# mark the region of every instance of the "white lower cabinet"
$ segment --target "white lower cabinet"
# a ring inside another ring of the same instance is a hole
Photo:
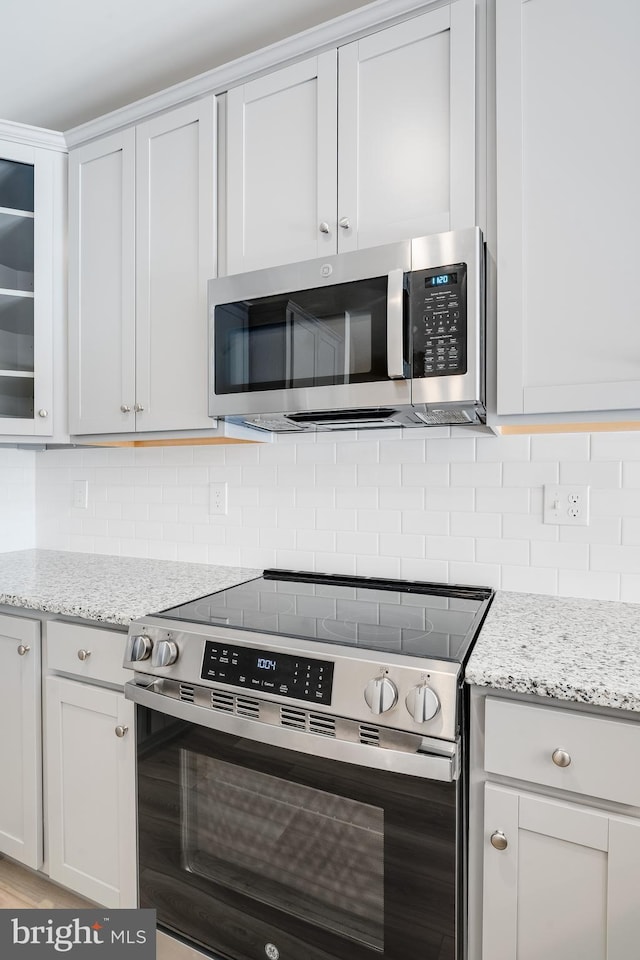
[[[481,937],[474,934],[469,957],[485,960],[628,960],[639,955],[640,923],[637,876],[640,859],[640,775],[634,759],[640,748],[640,724],[632,720],[488,696],[484,701],[484,733],[472,730],[472,752],[482,750],[483,772],[476,772],[472,759],[471,836],[471,861],[481,852],[482,870],[471,869],[476,883],[482,873]],[[473,881],[470,886],[470,916],[473,929],[478,901]],[[484,824],[474,810],[484,799]]]
[[[29,619],[0,615],[0,738],[0,768],[2,775],[2,786],[0,790],[0,852],[34,869],[40,868],[43,862],[42,809],[41,686],[40,623]]]
[[[56,676],[46,678],[47,782],[47,828],[50,878],[55,881],[107,907],[135,907],[137,903],[136,805],[135,798],[135,709],[122,692]]]
[[[48,677],[46,681],[47,709],[47,774],[49,871],[51,879],[105,906],[114,907],[136,907],[135,745],[135,708],[120,692],[58,677]]]
[[[640,862],[640,821],[562,800],[546,798],[491,784],[485,786],[485,838],[483,928],[483,959],[492,960],[626,960],[637,955],[640,932],[636,873]]]

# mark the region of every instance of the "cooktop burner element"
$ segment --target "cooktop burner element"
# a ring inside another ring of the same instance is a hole
[[[471,639],[470,629],[482,604],[492,594],[490,590],[425,583],[404,584],[393,581],[267,570],[263,576],[212,595],[168,609],[156,616],[187,622],[242,630],[390,652],[415,657],[430,657],[461,662]]]

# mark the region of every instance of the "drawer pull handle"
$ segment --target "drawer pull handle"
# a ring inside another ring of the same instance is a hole
[[[129,729],[127,725],[119,725],[115,727],[115,733],[118,738],[122,738],[125,736]]]
[[[552,753],[552,759],[555,765],[562,768],[568,767],[571,763],[571,757],[568,752],[562,749],[558,748]]]
[[[78,659],[82,661],[86,661],[91,655],[91,651],[84,649],[79,649],[77,652]]]
[[[25,656],[30,650],[31,649],[29,645],[20,644],[17,648],[17,651],[20,656]]]
[[[502,851],[506,849],[508,845],[507,839],[505,835],[502,831],[496,831],[490,836],[490,841],[493,847],[498,850]]]

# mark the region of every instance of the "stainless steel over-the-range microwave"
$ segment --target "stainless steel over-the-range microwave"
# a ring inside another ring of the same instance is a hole
[[[210,362],[209,414],[275,432],[394,426],[482,423],[485,418],[484,389],[484,247],[480,229],[471,228],[209,281]]]

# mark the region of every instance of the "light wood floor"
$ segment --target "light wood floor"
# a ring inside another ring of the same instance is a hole
[[[19,865],[0,855],[0,909],[9,908],[36,908],[63,909],[88,908],[95,905],[91,902],[52,883],[45,877]]]

